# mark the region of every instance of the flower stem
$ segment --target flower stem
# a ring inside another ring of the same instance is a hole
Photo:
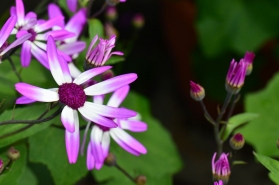
[[[85,155],[84,154],[84,149],[86,141],[88,131],[90,127],[91,123],[91,121],[89,121],[86,127],[84,134],[82,143],[80,151],[81,156]]]
[[[116,163],[115,166],[119,171],[120,171],[132,181],[135,182],[135,179],[126,171]]]
[[[100,10],[99,10],[90,17],[90,18],[94,18],[101,14],[106,8],[107,7],[107,3],[105,1],[101,8]]]
[[[208,112],[204,103],[203,104],[203,100],[199,101],[201,105],[204,112],[204,114],[207,119],[211,124],[215,125],[216,124],[214,120]]]
[[[11,66],[19,81],[22,82],[23,81],[20,75],[16,69],[16,68],[13,61],[9,55],[8,58],[8,59]]]

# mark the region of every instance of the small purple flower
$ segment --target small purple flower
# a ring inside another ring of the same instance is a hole
[[[103,66],[105,63],[113,54],[118,55],[123,55],[123,53],[118,51],[112,52],[111,51],[115,46],[116,37],[115,35],[111,36],[109,40],[107,40],[99,38],[100,42],[94,47],[98,38],[97,34],[92,41],[86,54],[86,60],[87,62],[95,67],[99,66]]]
[[[198,84],[197,84],[192,81],[190,81],[190,94],[193,99],[197,101],[201,101],[205,96],[205,92],[203,87]]]
[[[14,28],[15,25],[17,20],[16,16],[11,16],[5,23],[2,28],[0,32],[0,62],[1,64],[1,60],[4,54],[8,52],[11,49],[21,44],[25,41],[31,37],[31,34],[28,34],[23,37],[16,40],[12,43],[9,45],[7,41],[7,40],[11,33]]]
[[[228,182],[230,174],[230,167],[229,162],[227,157],[229,154],[222,153],[218,160],[215,163],[216,153],[217,152],[215,152],[212,159],[212,167],[213,179],[216,180],[221,180],[226,184]]]
[[[238,64],[234,59],[231,62],[229,70],[227,74],[226,81],[226,90],[230,93],[235,94],[239,92],[244,83],[245,78],[246,74],[247,64],[242,58]]]
[[[252,71],[253,67],[253,61],[255,57],[255,54],[252,52],[248,52],[248,50],[245,54],[244,58],[244,62],[248,63],[247,64],[247,68],[246,75],[250,75]]]
[[[139,142],[123,130],[128,130],[134,132],[142,132],[147,129],[147,125],[143,122],[133,118],[115,118],[114,121],[119,124],[117,128],[110,128],[97,124],[94,125],[91,132],[90,142],[89,142],[87,150],[87,166],[88,170],[96,169],[100,169],[103,165],[104,161],[108,154],[110,142],[110,137],[124,149],[128,152],[134,155],[138,156],[141,154],[146,154],[147,152],[146,148]],[[115,91],[109,100],[106,106],[115,107],[119,107],[119,106],[125,98],[129,91],[129,86],[127,85]],[[94,102],[98,104],[103,104],[104,96],[94,96]]]
[[[214,185],[223,185],[223,181],[221,180],[220,179],[218,184],[218,182],[214,182]]]
[[[75,12],[77,8],[78,0],[67,0],[67,5],[69,9],[71,12]]]
[[[16,90],[24,96],[19,98],[16,101],[17,104],[24,104],[28,103],[28,99],[32,101],[49,102],[54,102],[58,101],[65,105],[61,114],[61,121],[66,129],[66,133],[65,137],[66,141],[66,146],[68,157],[70,163],[75,163],[77,159],[79,147],[79,128],[78,111],[87,119],[102,126],[109,127],[117,127],[117,124],[110,118],[124,118],[136,116],[136,112],[127,109],[110,107],[86,101],[87,96],[94,96],[101,95],[112,92],[136,80],[137,76],[136,74],[128,74],[117,76],[108,80],[89,86],[84,89],[81,85],[93,77],[102,73],[112,67],[108,66],[95,68],[82,73],[78,77],[73,80],[70,75],[67,63],[62,56],[58,55],[56,46],[52,37],[50,35],[47,42],[47,54],[50,70],[54,79],[59,87],[51,89],[45,89],[24,83],[19,83],[15,84]]]

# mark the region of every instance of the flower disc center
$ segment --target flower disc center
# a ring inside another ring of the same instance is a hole
[[[32,43],[35,39],[37,35],[37,34],[32,28],[28,30],[29,31],[26,31],[32,35],[28,40],[32,41]]]
[[[60,86],[58,91],[59,97],[59,101],[75,110],[83,106],[86,100],[86,95],[82,87],[81,86],[74,83],[65,83]]]

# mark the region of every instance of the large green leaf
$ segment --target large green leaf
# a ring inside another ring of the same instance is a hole
[[[251,112],[258,113],[260,116],[256,119],[245,125],[236,131],[242,133],[246,141],[251,144],[255,148],[258,153],[269,156],[279,156],[278,149],[276,146],[276,141],[278,140],[279,132],[279,126],[278,122],[279,118],[279,108],[278,104],[279,100],[279,74],[276,74],[270,81],[265,89],[258,92],[247,95],[245,99],[245,107],[246,111]]]
[[[69,164],[66,152],[65,144],[64,131],[65,130],[52,127],[51,127],[29,138],[30,150],[30,161],[36,163],[41,163],[46,165],[50,171],[54,181],[58,185],[64,185],[62,184],[68,185],[73,184],[86,175],[88,171],[86,167],[85,157],[79,157],[79,158],[76,164]]]
[[[136,111],[139,112],[142,117],[142,120],[148,124],[148,131],[141,133],[129,133],[139,141],[146,147],[148,151],[146,155],[142,155],[138,157],[132,155],[124,150],[114,142],[111,143],[111,152],[116,155],[118,164],[126,170],[130,174],[134,177],[141,175],[145,175],[149,185],[159,184],[157,185],[167,185],[172,184],[172,175],[178,171],[182,166],[182,164],[176,148],[168,131],[163,128],[157,120],[153,118],[150,114],[150,110],[148,102],[145,98],[135,93],[130,92],[123,104],[123,106]],[[96,179],[101,182],[107,180],[106,185],[114,185],[118,184],[133,185],[134,183],[114,167],[107,167],[105,166],[99,171],[94,170],[93,173]]]
[[[104,29],[102,24],[101,21],[95,18],[91,19],[88,20],[89,30],[89,38],[93,39],[96,35],[97,35],[102,38],[104,37]]]
[[[19,185],[37,185],[38,183],[37,177],[35,175],[30,168],[26,167],[19,181]]]
[[[17,108],[14,110],[8,110],[4,112],[0,115],[0,122],[5,121],[12,120],[36,120],[47,108],[46,104],[42,103],[34,103],[36,104],[26,106],[21,108]],[[47,128],[51,123],[56,122],[60,122],[60,116],[57,116],[56,118],[50,121],[35,125],[22,132],[16,134],[9,137],[7,137],[0,139],[0,148],[4,147],[13,143],[14,142],[32,135],[42,130]],[[26,126],[28,125],[26,124],[9,124],[5,125],[0,125],[0,137],[9,133],[13,132]],[[45,117],[46,117],[52,114],[57,109],[54,109],[49,112]]]
[[[251,121],[258,117],[259,115],[254,113],[250,113],[246,112],[247,113],[242,113],[232,116],[229,120],[227,124],[226,130],[222,139],[224,141],[226,140],[233,131],[235,129],[239,126],[243,124]]]
[[[276,184],[278,185],[279,183],[279,178],[278,174],[276,174],[271,172],[268,174],[270,179]]]
[[[19,181],[24,173],[24,172],[26,168],[26,155],[27,153],[25,144],[20,144],[22,145],[16,145],[15,148],[16,149],[20,152],[20,158],[13,162],[9,169],[6,171],[1,175],[0,176],[0,184],[7,185],[12,185],[19,184],[20,181]],[[1,149],[0,158],[3,159],[5,164],[7,164],[8,160],[6,153],[8,149],[9,148],[4,148],[6,149]]]

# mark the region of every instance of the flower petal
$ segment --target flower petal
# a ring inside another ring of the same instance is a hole
[[[73,62],[69,62],[71,63],[68,63],[69,70],[71,75],[73,78],[77,78],[81,73],[81,71],[77,68]]]
[[[62,58],[61,54],[58,58],[59,58],[60,63],[64,78],[64,81],[67,83],[72,83],[72,78],[70,74],[69,67],[68,69],[68,64],[65,60],[63,56]]]
[[[35,29],[36,32],[39,33],[51,28],[56,25],[57,25],[62,21],[60,20],[64,20],[64,17],[62,16],[57,16],[57,17],[50,19],[41,24],[37,24],[36,28]]]
[[[32,36],[32,35],[28,33],[28,34],[25,35],[17,39],[13,42],[7,47],[2,51],[0,55],[2,56],[11,49],[21,44]]]
[[[16,7],[14,6],[13,5],[10,9],[10,15],[13,16],[17,16],[16,11]]]
[[[75,110],[74,110],[66,105],[63,109],[61,115],[61,122],[62,122],[64,126],[67,131],[73,133],[75,130],[75,117],[78,117],[77,111]]]
[[[78,42],[66,43],[59,46],[58,45],[58,49],[62,51],[66,54],[68,55],[72,55],[78,53],[79,53],[85,49],[86,45],[86,43],[81,41],[76,41]]]
[[[16,7],[17,19],[18,19],[17,21],[20,26],[22,26],[24,23],[25,10],[24,7],[22,0],[16,0]]]
[[[118,123],[120,128],[129,130],[135,132],[142,132],[147,130],[147,124],[141,121],[136,120],[132,120],[128,119],[129,120],[123,119],[117,119],[117,123]]]
[[[115,107],[119,107],[119,106],[123,101],[126,97],[129,92],[130,87],[128,85],[126,86],[125,86],[115,91],[110,98],[107,104],[108,106]]]
[[[93,102],[96,104],[103,104],[104,100],[104,95],[96,95],[98,96],[93,96]]]
[[[146,148],[140,143],[127,133],[123,130],[119,128],[112,128],[114,129],[110,129],[110,134],[113,139],[124,149],[129,152],[135,155],[144,154],[148,153],[147,152]]]
[[[30,63],[31,59],[31,45],[32,43],[28,40],[24,42],[22,46],[21,55],[21,63],[23,67],[28,67]]]
[[[86,58],[88,58],[91,53],[91,50],[94,45],[98,39],[98,35],[96,35],[91,42],[86,54]]]
[[[104,117],[93,112],[92,111],[90,108],[85,105],[86,106],[81,107],[78,109],[83,116],[87,119],[100,125],[111,128],[113,127],[117,127],[117,124],[115,122],[110,119]]]
[[[68,30],[52,30],[54,31],[49,31],[46,33],[45,34],[45,38],[46,38],[50,35],[52,36],[54,40],[63,40],[67,38],[70,38],[76,35],[75,33],[67,31]]]
[[[50,19],[54,18],[58,16],[63,16],[63,15],[60,8],[56,4],[52,3],[51,2],[48,6],[48,14]],[[58,26],[61,28],[64,28],[64,20],[62,20],[58,22],[57,25]]]
[[[50,70],[54,79],[58,85],[63,85],[61,84],[65,83],[62,69],[60,65],[59,59],[58,58],[57,49],[53,39],[51,36],[49,36],[47,42],[47,55],[49,63]]]
[[[110,144],[110,136],[109,132],[104,132],[103,135],[101,143],[103,154],[104,160],[108,155]]]
[[[36,102],[36,100],[33,100],[24,96],[22,96],[16,100],[16,104],[28,104]]]
[[[74,82],[75,83],[79,85],[87,81],[93,77],[102,73],[107,70],[111,68],[111,66],[104,66],[102,67],[94,68],[86,71],[84,72],[75,79]]]
[[[2,47],[2,46],[7,39],[10,35],[15,25],[17,20],[16,16],[11,16],[5,23],[2,28],[0,32],[0,47]]]
[[[58,93],[53,91],[41,88],[24,83],[18,83],[16,84],[15,85],[15,89],[20,93],[30,99],[42,102],[54,102],[59,100],[59,98]]]
[[[91,86],[84,89],[86,95],[92,95],[90,96],[105,94],[112,92],[124,86],[129,84],[137,79],[137,74],[131,73],[130,74],[126,74],[117,76],[104,81]]]
[[[101,163],[102,163],[104,159],[102,147],[102,143],[101,143],[103,135],[103,131],[97,126],[95,126],[97,125],[93,126],[90,137],[90,141],[92,149],[92,153],[96,161],[96,162]]]
[[[75,117],[75,131],[74,133],[68,132],[69,131],[65,130],[65,135],[66,149],[68,157],[68,160],[70,164],[76,163],[78,157],[79,147],[79,142],[80,138],[79,133],[79,122],[78,117]]]
[[[137,113],[134,111],[128,109],[122,108],[109,107],[109,106],[99,104],[90,102],[85,102],[84,106],[85,106],[89,109],[97,114],[98,114],[105,117],[114,118],[125,118],[132,117],[136,116]]]
[[[77,7],[78,0],[67,0],[67,4],[69,9],[71,12],[75,12]]]
[[[87,149],[87,158],[86,163],[87,165],[87,169],[90,170],[94,169],[95,160],[93,155],[92,153],[92,149],[91,145],[92,147],[91,143],[89,143]]]
[[[49,65],[47,58],[47,56],[45,52],[36,46],[36,45],[32,43],[31,48],[31,52],[34,57],[45,67],[48,69],[50,68]]]

